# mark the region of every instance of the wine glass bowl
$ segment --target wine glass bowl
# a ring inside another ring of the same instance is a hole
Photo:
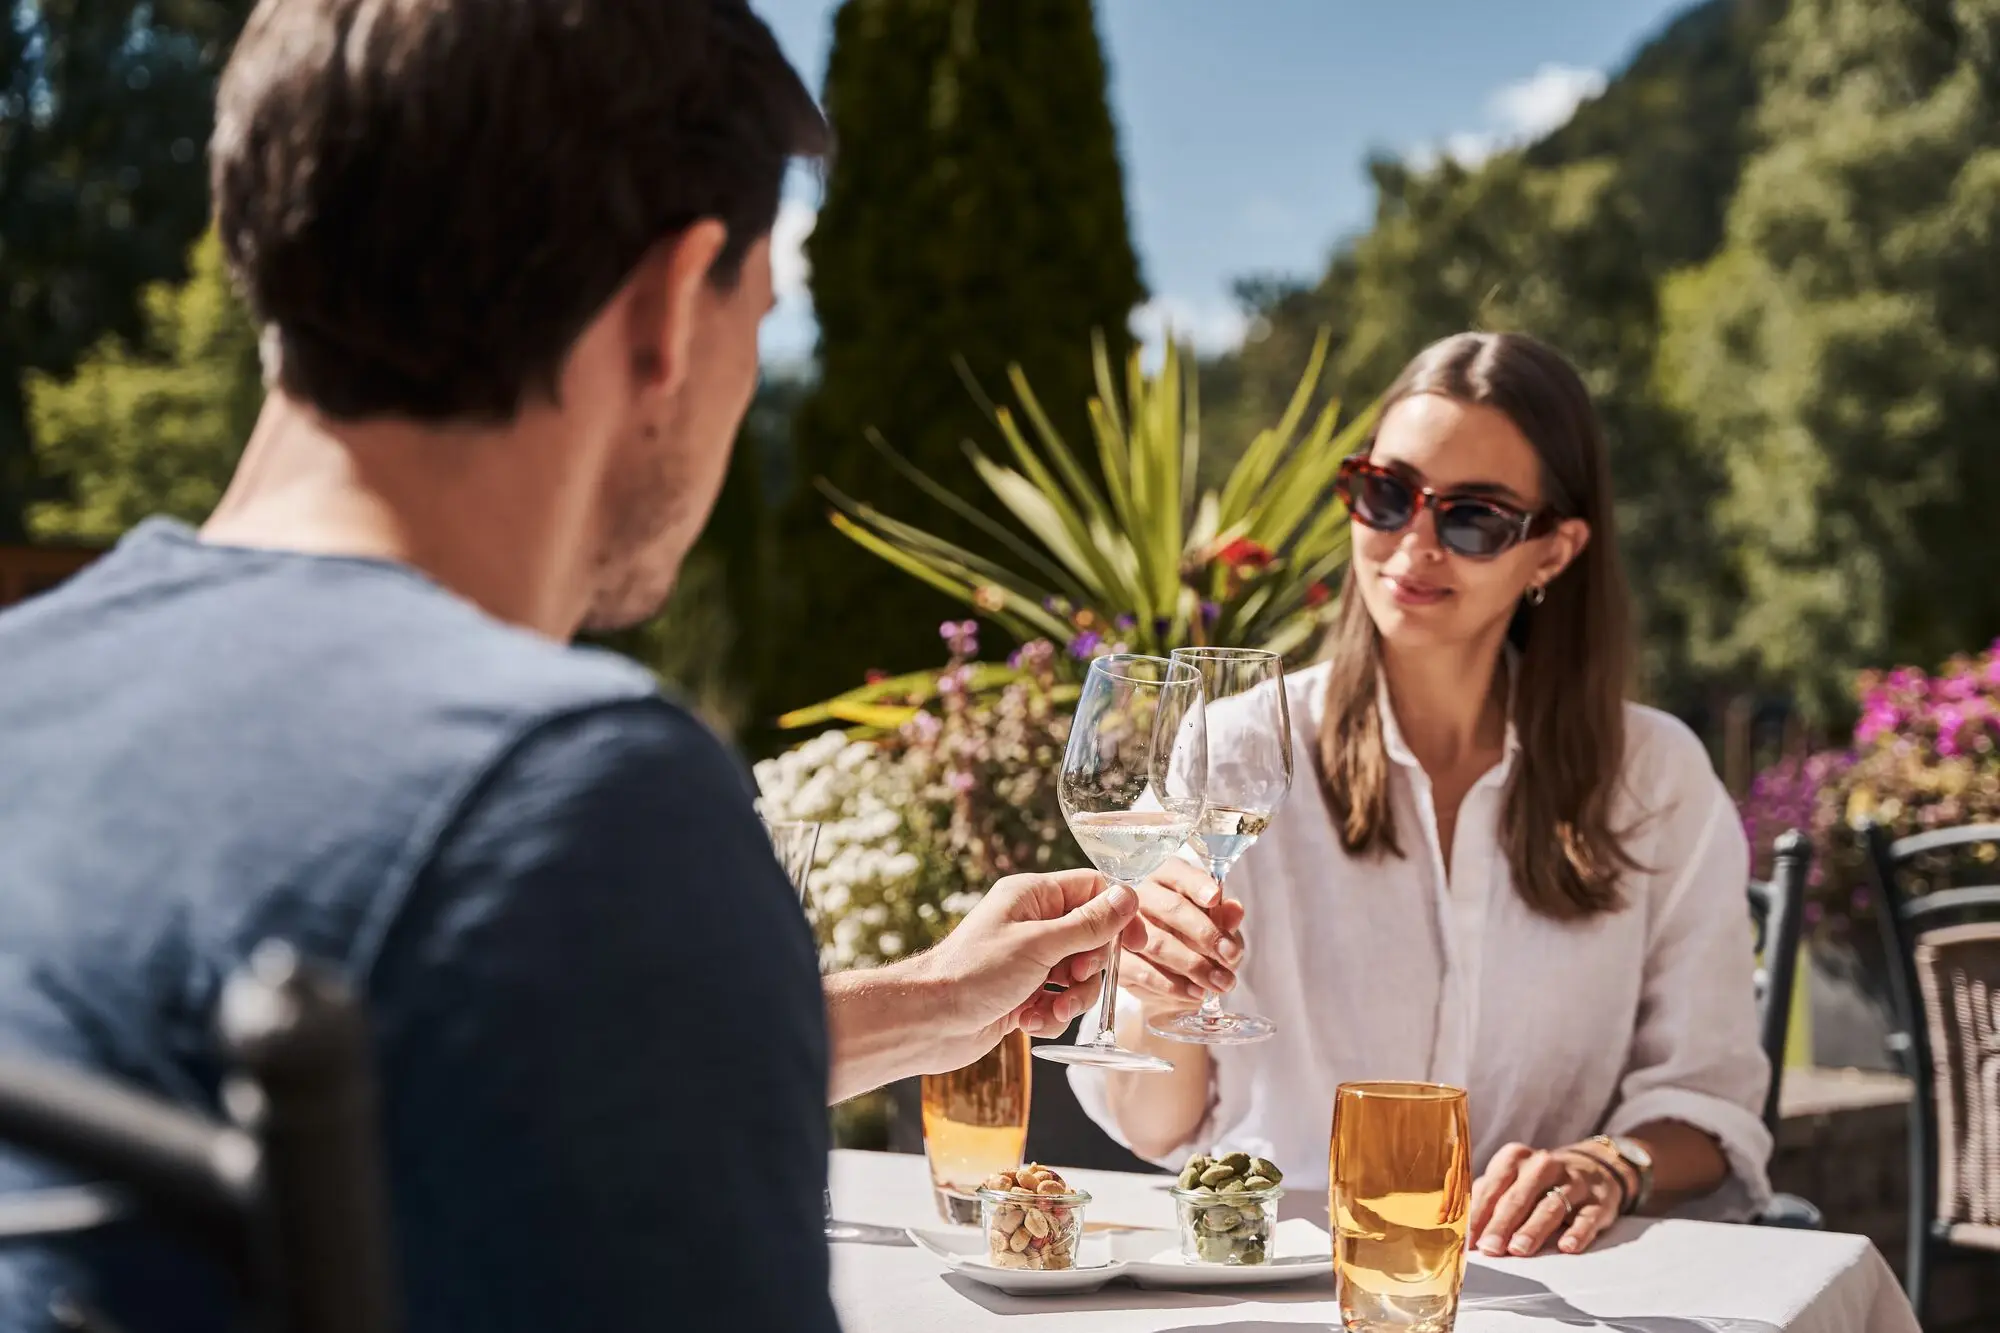
[[[1136,886],[1184,843],[1202,816],[1208,763],[1202,676],[1193,666],[1157,657],[1117,653],[1094,661],[1080,693],[1058,783],[1059,800],[1072,835],[1101,874],[1114,883]],[[1047,1045],[1034,1049],[1039,1058],[1131,1071],[1166,1072],[1172,1063],[1118,1046],[1115,1033],[1119,948],[1109,947],[1092,1033],[1069,1046]]]

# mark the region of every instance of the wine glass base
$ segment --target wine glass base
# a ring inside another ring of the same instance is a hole
[[[1205,1015],[1196,1009],[1148,1021],[1148,1031],[1157,1036],[1185,1043],[1207,1045],[1246,1045],[1265,1041],[1275,1035],[1275,1024],[1266,1018],[1230,1013]]]
[[[1171,1072],[1174,1066],[1169,1060],[1112,1046],[1076,1045],[1051,1045],[1034,1046],[1033,1053],[1036,1057],[1059,1063],[1103,1068],[1129,1072]]]

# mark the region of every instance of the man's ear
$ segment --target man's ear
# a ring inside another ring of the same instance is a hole
[[[671,394],[680,388],[687,374],[702,290],[728,238],[725,226],[715,219],[704,219],[650,248],[628,280],[624,324],[634,386],[639,392]]]

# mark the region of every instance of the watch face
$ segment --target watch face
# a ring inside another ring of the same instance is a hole
[[[1619,1138],[1615,1143],[1620,1154],[1642,1170],[1649,1170],[1653,1164],[1649,1151],[1631,1139]]]

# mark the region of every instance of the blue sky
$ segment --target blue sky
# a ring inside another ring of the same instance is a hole
[[[1337,240],[1366,226],[1374,203],[1363,165],[1372,151],[1471,158],[1556,125],[1688,0],[1098,0],[1099,24],[1111,70],[1111,102],[1119,128],[1133,229],[1152,303],[1135,317],[1135,327],[1152,337],[1166,321],[1210,351],[1239,340],[1242,322],[1228,295],[1232,278],[1253,273],[1317,274]],[[763,331],[766,360],[791,361],[811,354],[813,328],[800,243],[811,227],[817,188],[800,172],[774,238],[781,302]],[[823,77],[835,0],[750,0],[816,89]]]

